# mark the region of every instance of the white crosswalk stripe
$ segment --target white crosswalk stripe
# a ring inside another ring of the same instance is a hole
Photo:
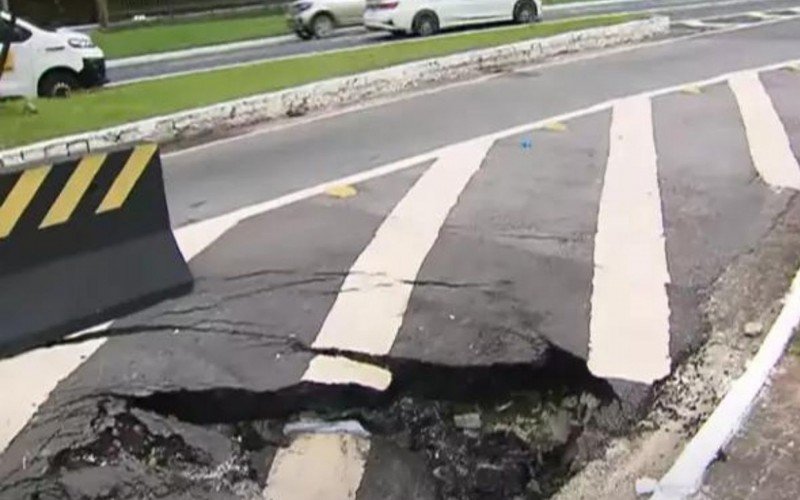
[[[666,285],[669,281],[664,240],[663,220],[657,175],[656,158],[650,102],[645,96],[621,101],[614,107],[611,127],[609,156],[599,211],[597,232],[595,240],[595,267],[591,305],[590,338],[588,366],[594,375],[605,378],[616,378],[650,384],[670,373],[669,343],[669,307]]]
[[[280,449],[272,463],[263,496],[264,500],[355,500],[363,476],[370,445],[369,439],[347,434],[301,434],[295,438],[289,447]]]
[[[435,242],[448,214],[472,176],[479,168],[492,142],[484,139],[459,145],[443,153],[388,215],[370,243],[357,259],[344,282],[334,305],[313,344],[313,348],[328,348],[381,355],[389,352],[400,327],[417,274],[426,256]]]
[[[774,108],[771,100],[760,80],[757,73],[747,72],[730,77],[729,84],[736,98],[741,114],[753,163],[761,178],[769,185],[780,188],[787,187],[800,190],[800,168],[792,150],[784,127]]]

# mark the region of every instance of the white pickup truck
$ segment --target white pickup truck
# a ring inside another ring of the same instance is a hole
[[[9,97],[67,97],[74,89],[101,86],[106,82],[105,59],[102,50],[94,45],[90,37],[84,34],[67,30],[49,31],[38,27],[19,18],[12,30],[10,14],[0,11],[0,41],[4,40],[10,33],[12,41],[0,80],[0,98]]]

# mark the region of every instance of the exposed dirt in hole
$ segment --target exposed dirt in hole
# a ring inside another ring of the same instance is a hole
[[[582,362],[556,351],[543,366],[523,365],[472,368],[429,365],[407,360],[382,360],[395,374],[393,386],[385,395],[357,388],[299,384],[279,393],[259,394],[235,391],[161,393],[142,398],[100,397],[54,408],[39,421],[40,429],[26,434],[39,436],[40,441],[32,440],[22,466],[1,478],[0,498],[30,499],[253,498],[261,496],[276,450],[290,445],[292,437],[284,434],[285,424],[300,420],[358,420],[374,437],[419,458],[436,489],[435,498],[458,500],[493,498],[534,499],[550,497],[583,464],[597,457],[608,437],[620,432],[635,416],[626,413],[607,384],[590,376]]]
[[[357,420],[375,437],[420,458],[436,491],[434,498],[450,500],[548,498],[586,462],[596,459],[608,437],[621,431],[620,422],[628,422],[635,416],[627,415],[607,384],[590,376],[582,362],[556,351],[543,366],[523,365],[472,368],[431,365],[405,360],[384,360],[396,377],[390,392],[381,394],[354,387],[339,388],[302,384],[278,393],[264,394],[231,391],[164,393],[141,398],[102,397],[72,412],[63,425],[69,435],[71,426],[83,426],[53,453],[32,454],[30,462],[0,487],[0,498],[136,499],[144,498],[256,498],[263,491],[275,451],[292,443],[284,433],[285,424],[301,420],[322,421]]]

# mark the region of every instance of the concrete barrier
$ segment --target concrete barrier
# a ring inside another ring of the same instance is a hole
[[[41,165],[31,165],[0,174],[0,348],[0,355],[12,354],[44,342],[54,341],[69,333],[154,303],[164,298],[191,290],[193,280],[171,231],[158,149],[153,143]]]
[[[648,19],[564,33],[550,37],[532,39],[517,43],[413,62],[344,77],[330,79],[276,92],[268,93],[90,132],[59,138],[0,152],[0,167],[61,155],[82,153],[119,144],[146,140],[164,142],[279,118],[291,117],[361,102],[373,98],[392,95],[424,85],[467,78],[519,65],[532,63],[559,55],[641,41],[669,31],[669,17],[658,16]]]

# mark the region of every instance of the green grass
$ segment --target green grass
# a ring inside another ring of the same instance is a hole
[[[22,115],[20,103],[0,104],[0,148],[7,148],[58,136],[116,125],[131,121],[285,88],[324,79],[390,66],[400,63],[473,49],[494,46],[586,28],[616,24],[638,18],[631,15],[608,15],[443,36],[305,57],[299,57],[203,73],[143,82],[77,95],[65,100],[37,100],[38,114]]]
[[[91,35],[96,44],[104,50],[107,58],[111,59],[178,50],[196,47],[233,42],[279,35],[290,32],[283,14],[272,12],[255,16],[221,19],[208,19],[200,21],[183,22],[172,24],[159,24],[106,31],[96,30]]]

